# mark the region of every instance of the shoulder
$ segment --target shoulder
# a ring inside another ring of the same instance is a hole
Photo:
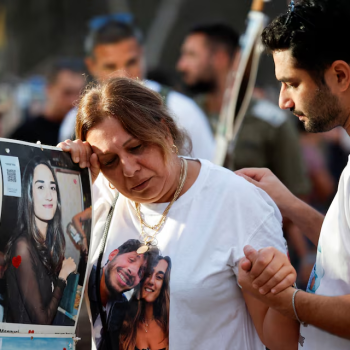
[[[176,114],[183,111],[202,114],[202,112],[198,105],[192,99],[185,95],[174,90],[170,89],[167,100],[167,104],[168,108]],[[159,83],[149,80],[145,80],[145,86],[159,93],[163,87]]]
[[[33,247],[31,243],[28,239],[28,238],[22,236],[17,239],[16,240],[13,245],[13,255],[17,256],[21,256],[23,258],[28,257],[31,255],[31,251]]]
[[[254,117],[267,123],[271,126],[275,128],[279,127],[287,121],[288,117],[285,112],[281,110],[278,106],[267,100],[261,99],[254,100],[250,109],[250,112]]]
[[[280,221],[282,221],[282,217],[279,210],[276,205],[266,192],[255,186],[233,172],[225,168],[215,165],[208,161],[201,160],[205,171],[207,168],[205,183],[204,187],[208,193],[204,195],[211,197],[210,201],[215,205],[225,206],[227,211],[236,211],[251,215],[266,216],[273,215]]]
[[[169,95],[168,96],[168,104],[169,108],[176,110],[182,111],[186,111],[186,112],[201,116],[204,115],[202,111],[195,101],[187,96],[176,91],[170,91]]]

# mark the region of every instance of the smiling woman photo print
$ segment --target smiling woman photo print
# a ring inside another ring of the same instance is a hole
[[[56,176],[49,162],[41,157],[35,157],[27,164],[22,177],[22,194],[19,202],[17,226],[6,247],[6,261],[7,265],[6,276],[8,296],[6,322],[15,323],[48,325],[53,324],[56,313],[65,288],[68,275],[76,270],[76,265],[72,258],[65,259],[65,239],[61,224],[61,200]]]
[[[170,281],[171,263],[170,257],[166,257],[158,256],[153,263],[153,267],[148,274],[146,274],[140,284],[135,290],[129,302],[130,307],[127,314],[124,322],[122,331],[120,349],[125,350],[139,350],[148,348],[150,343],[152,349],[168,349],[169,343],[169,316],[170,296],[169,285]]]

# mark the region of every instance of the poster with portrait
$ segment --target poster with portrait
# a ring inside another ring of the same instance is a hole
[[[74,335],[76,323],[80,310],[85,283],[91,232],[92,208],[90,175],[88,169],[82,169],[72,162],[70,155],[57,148],[4,139],[0,139],[0,306],[0,334],[18,336],[19,341],[26,342],[19,335],[29,335],[35,339],[39,335]],[[13,341],[6,338],[7,343]],[[16,348],[30,348],[25,346]]]

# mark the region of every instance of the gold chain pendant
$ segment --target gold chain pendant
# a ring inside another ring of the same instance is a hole
[[[180,158],[181,160],[181,168],[179,182],[173,198],[164,211],[160,220],[157,225],[149,225],[143,220],[142,216],[140,203],[135,203],[136,213],[138,218],[140,222],[141,230],[141,235],[144,245],[140,246],[137,251],[137,254],[142,254],[146,253],[149,249],[149,247],[154,240],[156,240],[156,236],[159,232],[163,225],[164,225],[167,218],[167,215],[174,202],[177,200],[182,190],[187,177],[187,162],[184,158]],[[144,226],[156,232],[152,233],[154,234],[149,234],[144,231]]]
[[[137,254],[142,254],[146,253],[149,249],[149,246],[147,245],[144,245],[140,246],[137,250]]]

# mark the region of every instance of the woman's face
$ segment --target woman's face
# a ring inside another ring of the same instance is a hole
[[[163,155],[160,148],[156,145],[145,144],[125,131],[121,124],[117,119],[111,118],[107,118],[95,127],[88,131],[86,139],[91,146],[93,151],[98,157],[102,172],[106,178],[118,191],[131,200],[142,203],[163,202],[170,200],[169,198],[175,191],[177,184],[175,180],[178,175],[174,169],[174,162],[165,163]],[[169,140],[169,148],[173,142]]]
[[[141,294],[141,299],[144,299],[146,302],[151,303],[155,302],[159,295],[164,281],[166,271],[168,267],[168,264],[166,260],[162,259],[158,263],[153,270],[152,274],[147,277],[144,282],[142,287]]]
[[[33,193],[34,213],[37,218],[42,221],[47,221],[52,220],[56,211],[57,207],[57,192],[56,187],[57,185],[52,174],[51,170],[44,164],[39,164],[34,170],[33,182],[32,189]]]

